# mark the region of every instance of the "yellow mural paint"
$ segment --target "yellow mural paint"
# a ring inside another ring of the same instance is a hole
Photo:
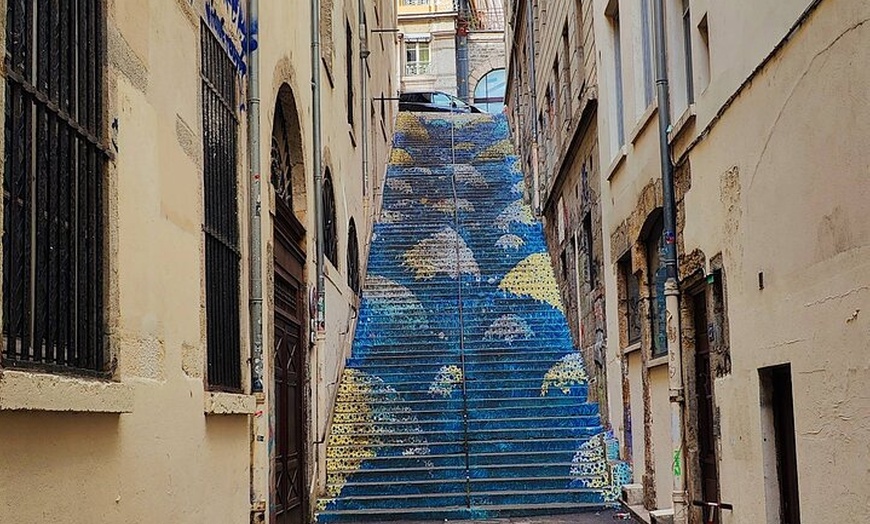
[[[429,133],[425,126],[421,122],[418,117],[408,112],[399,112],[396,122],[396,130],[407,135],[408,136],[417,140],[425,141],[429,141]]]
[[[493,161],[502,160],[513,153],[513,149],[512,144],[508,139],[504,139],[487,148],[476,157],[475,160],[482,161]]]
[[[413,165],[414,163],[413,157],[405,150],[400,148],[394,148],[391,153],[390,160],[390,164],[395,165]]]
[[[528,296],[551,305],[564,313],[559,290],[554,276],[548,253],[537,253],[527,257],[518,264],[504,277],[499,285],[499,289],[521,296]]]
[[[569,394],[571,386],[584,384],[588,381],[588,376],[582,361],[582,355],[578,353],[572,353],[564,357],[551,367],[545,375],[541,388],[541,396],[546,396],[549,391],[550,387],[558,388],[565,394]]]

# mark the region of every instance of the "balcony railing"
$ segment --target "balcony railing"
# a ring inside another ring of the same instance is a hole
[[[405,69],[405,74],[408,76],[412,76],[425,75],[430,73],[431,69],[431,63],[427,62],[425,63],[410,63],[406,64]]]
[[[473,31],[504,31],[505,27],[505,14],[503,9],[499,8],[491,9],[478,9],[472,11],[469,21],[469,29]]]

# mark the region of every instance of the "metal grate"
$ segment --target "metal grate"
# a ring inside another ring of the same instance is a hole
[[[201,28],[204,171],[204,192],[205,218],[203,227],[205,239],[205,262],[208,383],[211,388],[237,391],[241,389],[240,292],[240,261],[237,188],[238,134],[236,71],[230,58],[209,28],[204,23]]]
[[[3,319],[2,359],[4,366],[33,366],[56,371],[71,370],[102,373],[108,371],[103,316],[103,202],[103,184],[108,151],[104,143],[104,114],[103,109],[104,17],[102,0],[81,0],[57,3],[44,0],[8,0],[6,15],[5,169],[3,179],[2,293]]]

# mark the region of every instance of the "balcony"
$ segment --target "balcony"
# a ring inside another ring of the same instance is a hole
[[[431,70],[431,63],[427,62],[423,63],[409,63],[405,65],[405,76],[415,76],[426,75],[430,74]]]

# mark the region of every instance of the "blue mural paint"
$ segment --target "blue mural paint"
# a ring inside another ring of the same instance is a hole
[[[631,470],[618,458],[618,441],[602,425],[597,404],[588,400],[588,381],[582,356],[573,346],[540,223],[522,200],[523,177],[509,141],[506,118],[499,116],[417,116],[401,113],[386,180],[381,221],[376,223],[352,354],[340,385],[327,452],[327,497],[318,502],[318,522],[352,522],[397,520],[453,520],[594,510],[613,504],[622,485],[631,479]]]

